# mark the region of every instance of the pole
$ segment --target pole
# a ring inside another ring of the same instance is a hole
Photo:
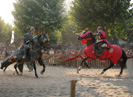
[[[79,68],[79,58],[77,58],[77,73],[79,73],[78,66]]]
[[[69,97],[75,97],[75,87],[77,80],[71,80],[71,89],[70,93],[71,91],[71,96]]]

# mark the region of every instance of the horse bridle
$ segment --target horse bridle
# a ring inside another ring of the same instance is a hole
[[[43,39],[42,38],[42,35],[44,39],[45,37],[44,38],[44,34],[42,34],[38,40],[38,38],[37,37],[37,42],[33,42],[40,48],[38,48],[34,50],[31,48],[32,52],[35,52],[41,49],[41,47],[42,47],[40,42],[39,41],[39,40],[41,37],[41,40],[43,40],[42,42],[43,44],[47,41],[49,41],[49,39],[47,35],[45,34],[46,35],[46,39],[45,40]]]

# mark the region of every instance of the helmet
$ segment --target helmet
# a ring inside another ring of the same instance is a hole
[[[30,31],[35,31],[35,29],[36,28],[32,27],[31,26]]]
[[[99,30],[103,30],[102,26],[100,26],[96,29],[99,31]]]

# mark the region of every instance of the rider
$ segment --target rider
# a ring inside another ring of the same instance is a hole
[[[30,41],[32,41],[33,37],[33,36],[35,29],[34,27],[31,27],[29,32],[24,35],[23,39],[22,43],[23,42],[24,51],[24,55],[23,57],[25,60],[27,56],[27,52],[29,48]]]
[[[108,49],[109,48],[110,48],[109,44],[106,38],[107,38],[107,36],[105,32],[104,32],[102,27],[100,25],[97,29],[98,33],[93,35],[95,36],[99,36],[100,40],[102,40],[101,44],[102,43],[103,44],[99,45],[97,44],[100,43],[100,42],[95,43],[95,47],[96,45],[98,45],[97,49],[95,50],[98,50],[97,54],[98,56],[98,57],[103,55],[103,49],[102,48],[104,47]],[[94,50],[95,48],[94,46]]]

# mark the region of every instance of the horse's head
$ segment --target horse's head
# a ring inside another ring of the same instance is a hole
[[[90,31],[86,30],[84,31],[78,36],[78,40],[80,40],[82,44],[86,44],[88,40],[89,41],[93,39],[95,42],[95,39],[93,35]]]
[[[45,47],[50,44],[49,43],[50,40],[47,34],[42,34],[39,36],[39,40],[38,38],[40,45],[41,43],[41,46]]]

